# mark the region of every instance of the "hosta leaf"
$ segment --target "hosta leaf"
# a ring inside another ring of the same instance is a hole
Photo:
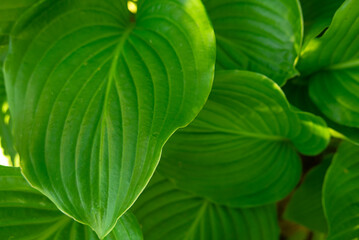
[[[305,36],[304,44],[306,45],[307,42],[313,38],[318,36],[320,34],[329,26],[336,11],[345,0],[300,0],[301,5],[303,14],[304,22],[304,38]]]
[[[309,89],[311,98],[321,111],[330,119],[340,124],[351,127],[359,127],[359,25],[359,5],[357,0],[347,0],[339,9],[334,16],[333,21],[326,33],[319,39],[314,39],[307,45],[302,54],[301,64],[299,66],[302,73],[307,76],[310,83]]]
[[[12,133],[11,128],[10,115],[9,111],[6,97],[6,93],[4,79],[2,68],[6,53],[7,53],[7,46],[3,45],[5,46],[0,46],[0,135],[1,147],[3,148],[4,154],[14,161],[16,153],[16,151],[14,148]]]
[[[54,204],[43,195],[29,185],[20,173],[20,169],[0,166],[0,239],[33,240],[96,240],[100,239],[96,235],[90,228],[75,221],[58,210]],[[115,228],[104,240],[138,240],[142,239],[142,233],[136,219],[133,214],[126,212],[119,220]]]
[[[40,1],[38,0],[0,0],[0,45],[7,44],[8,42],[9,35],[12,29],[12,27],[14,23],[19,17],[24,12],[32,5],[37,1]]]
[[[210,91],[213,76],[215,51],[213,31],[200,0],[139,0],[137,16],[131,16],[127,8],[127,0],[73,0],[53,1],[47,0],[28,11],[17,23],[12,32],[11,45],[5,66],[5,70],[9,104],[16,134],[15,142],[21,158],[22,171],[31,184],[47,196],[62,210],[79,221],[89,225],[102,237],[110,231],[118,219],[132,204],[144,188],[154,171],[160,157],[162,147],[170,135],[179,127],[187,125],[201,109]]]
[[[313,155],[317,154],[325,148],[329,141],[329,132],[323,120],[306,113],[298,113],[291,109],[284,95],[278,86],[271,80],[260,74],[243,71],[223,71],[216,74],[214,86],[208,101],[198,117],[187,127],[176,132],[164,147],[162,159],[158,169],[179,187],[204,196],[218,203],[239,207],[244,206],[251,206],[274,202],[286,196],[295,186],[299,180],[301,172],[301,164],[295,147],[304,154]]]
[[[342,143],[334,157],[333,161],[327,172],[324,183],[323,195],[324,209],[329,225],[329,233],[328,240],[355,240],[359,235],[359,219],[358,215],[359,203],[359,146],[346,142]]]
[[[212,203],[207,200],[177,189],[169,180],[156,173],[148,186],[133,207],[134,212],[140,223],[143,229],[144,239],[149,240],[160,240],[164,239],[179,240],[235,240],[277,240],[279,236],[279,230],[277,221],[275,205],[263,206],[255,208],[240,209],[223,206]]]
[[[324,215],[322,203],[322,188],[325,175],[328,168],[330,164],[330,159],[324,159],[322,163],[314,168],[308,172],[299,188],[295,191],[286,209],[285,218],[298,223],[307,227],[313,230],[325,233],[327,232],[327,223]]]
[[[217,69],[237,69],[248,70],[261,73],[271,78],[280,85],[284,84],[286,80],[298,74],[294,67],[299,54],[302,35],[302,23],[300,7],[298,0],[203,0],[212,23],[216,34],[217,44]]]
[[[297,84],[291,81],[290,81],[284,86],[283,90],[288,98],[289,102],[303,111],[310,112],[323,118],[330,128],[331,128],[342,135],[341,138],[345,139],[352,142],[359,144],[359,128],[345,126],[337,123],[327,118],[318,108],[309,97],[308,84],[303,84],[301,80]]]

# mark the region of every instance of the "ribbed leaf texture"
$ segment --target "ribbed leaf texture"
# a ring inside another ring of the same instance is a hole
[[[329,225],[329,233],[328,240],[355,240],[359,235],[359,218],[358,214],[359,198],[359,146],[346,142],[342,143],[334,157],[333,162],[329,168],[324,182],[323,197],[324,209]]]
[[[264,206],[244,209],[232,208],[215,204],[207,200],[178,189],[167,179],[156,173],[148,186],[133,207],[134,212],[140,223],[143,229],[144,239],[149,240],[161,240],[165,239],[178,240],[261,240],[277,240],[279,237],[279,229],[277,221],[276,210],[275,205]]]
[[[299,4],[299,0],[203,0],[212,23],[216,34],[217,46],[217,62],[216,69],[225,69],[229,70],[234,69],[248,70],[261,73],[271,78],[280,85],[284,84],[286,80],[298,74],[295,66],[300,50],[302,34],[302,17]]]
[[[346,0],[336,13],[329,28],[321,38],[316,38],[311,41],[302,52],[301,60],[298,67],[301,72],[310,81],[309,86],[310,96],[313,101],[324,114],[330,119],[340,124],[351,127],[359,128],[359,25],[359,5],[357,0]]]
[[[22,171],[31,184],[47,196],[64,212],[95,230],[101,238],[107,235],[115,225],[116,221],[133,203],[145,187],[158,164],[162,147],[172,133],[178,128],[186,125],[193,120],[205,103],[212,85],[215,57],[214,33],[200,0],[138,0],[138,13],[132,16],[127,8],[127,0],[66,0],[58,1],[46,0],[39,2],[26,12],[13,28],[8,56],[5,65],[5,73],[9,104],[16,134],[15,142],[21,158]]]
[[[268,78],[260,74],[244,71],[222,71],[216,73],[214,86],[208,101],[196,119],[187,127],[176,132],[164,147],[162,160],[159,166],[159,171],[170,179],[180,188],[205,196],[215,202],[237,207],[260,205],[277,201],[287,195],[298,183],[301,173],[301,164],[296,149],[303,154],[314,155],[325,149],[329,142],[330,134],[323,120],[310,114],[295,111],[289,105],[283,93],[277,84]]]
[[[58,210],[54,204],[46,197],[29,185],[20,173],[20,169],[16,168],[0,166],[0,239],[8,240],[9,239],[19,240],[98,240],[96,233],[92,231],[89,227],[81,224],[75,221]],[[104,240],[143,240],[142,233],[137,221],[133,214],[128,212],[121,217],[113,230]]]

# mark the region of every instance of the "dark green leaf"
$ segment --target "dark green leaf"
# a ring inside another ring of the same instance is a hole
[[[319,35],[329,26],[336,11],[345,0],[300,0],[302,8],[304,21],[304,45],[309,42],[313,38]]]
[[[322,203],[322,188],[325,175],[328,168],[330,164],[330,159],[324,159],[322,163],[311,170],[307,174],[305,178],[300,186],[294,193],[286,209],[285,216],[286,219],[296,222],[309,228],[309,229],[325,233],[327,232],[327,223],[324,215]]]
[[[52,202],[47,198],[29,185],[20,173],[20,169],[8,167],[0,166],[0,239],[8,240],[12,239],[17,240],[97,240],[99,239],[93,231],[88,227],[77,222],[60,212]],[[142,240],[142,233],[136,219],[133,214],[126,212],[119,220],[116,226],[105,240]]]
[[[284,86],[283,90],[288,98],[289,102],[303,111],[310,112],[323,118],[330,128],[334,130],[335,132],[332,131],[333,136],[351,141],[359,144],[359,128],[345,126],[337,123],[327,118],[317,107],[312,101],[309,96],[308,88],[308,84],[306,84],[302,81],[298,79],[293,80],[295,81],[290,81]]]
[[[148,240],[228,240],[277,240],[279,236],[275,205],[265,206],[243,209],[226,207],[212,203],[207,200],[177,189],[172,183],[160,175],[156,173],[150,183],[133,207],[135,214],[143,228],[144,238]]]
[[[318,154],[328,145],[330,134],[323,120],[307,113],[299,113],[291,109],[284,95],[278,85],[271,80],[259,74],[243,71],[224,71],[217,72],[213,89],[207,103],[196,119],[187,127],[176,132],[164,147],[162,159],[158,169],[179,187],[204,196],[218,203],[236,207],[260,205],[274,202],[286,196],[298,183],[301,173],[301,163],[296,148],[303,154],[312,155]]]
[[[301,44],[302,34],[302,23],[300,7],[298,0],[203,0],[212,23],[215,30],[217,42],[217,69],[237,69],[248,70],[261,73],[271,78],[280,85],[284,84],[286,80],[298,74],[294,66],[298,58]]]
[[[324,183],[323,196],[324,209],[329,225],[329,233],[328,240],[355,240],[359,235],[359,214],[358,216],[359,207],[359,146],[346,142],[342,143],[334,157],[331,165],[328,170]]]
[[[340,124],[350,127],[359,127],[359,25],[359,5],[357,0],[347,0],[337,11],[329,28],[321,38],[312,39],[303,51],[299,67],[300,71],[306,76],[310,82],[309,90],[311,99],[328,118]]]
[[[11,32],[13,25],[18,19],[21,15],[24,12],[29,9],[30,6],[34,4],[34,3],[39,0],[0,0],[0,46],[2,45],[6,45],[8,42],[9,36]]]
[[[68,0],[56,1],[44,0],[29,11],[18,21],[13,30],[5,70],[9,104],[16,134],[15,143],[21,157],[22,171],[31,184],[47,196],[64,212],[81,222],[88,224],[102,237],[110,231],[118,219],[133,203],[142,191],[152,175],[159,160],[162,147],[169,137],[177,128],[187,125],[198,114],[209,94],[213,78],[215,55],[214,35],[201,0],[138,0],[138,11],[134,19],[127,8],[127,0]]]

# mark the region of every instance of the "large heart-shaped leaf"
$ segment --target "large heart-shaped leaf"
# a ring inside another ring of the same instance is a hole
[[[152,175],[159,160],[162,146],[174,131],[192,121],[204,104],[210,91],[213,76],[215,51],[213,30],[200,0],[139,0],[137,14],[133,17],[127,8],[127,0],[70,0],[56,1],[44,0],[25,13],[13,28],[9,53],[5,66],[6,84],[10,109],[16,133],[16,145],[21,157],[22,171],[31,184],[47,196],[63,211],[81,222],[88,224],[102,237],[110,231],[118,219],[133,203],[142,191]]]
[[[351,127],[359,127],[359,25],[359,5],[357,0],[347,0],[337,11],[329,28],[322,37],[313,39],[306,47],[303,51],[299,67],[304,76],[307,76],[310,83],[309,89],[311,98],[321,111],[330,119],[338,123]]]
[[[329,26],[336,11],[345,0],[300,0],[301,5],[303,14],[304,22],[304,45],[310,41],[310,40],[319,35]]]
[[[330,158],[323,159],[321,164],[317,166],[308,172],[300,186],[294,193],[287,207],[284,215],[286,219],[296,222],[309,228],[310,229],[324,233],[327,233],[327,223],[324,214],[322,202],[322,188],[325,175],[328,168],[330,164]]]
[[[342,143],[334,157],[332,164],[329,168],[324,182],[323,197],[324,209],[329,225],[329,233],[328,240],[355,240],[359,235],[359,227],[358,229],[359,221],[359,171],[359,146],[346,142]]]
[[[261,73],[271,78],[280,85],[284,84],[286,80],[298,74],[294,67],[299,54],[302,36],[302,18],[298,0],[203,0],[212,23],[216,34],[217,44],[217,69],[237,69],[248,70]]]
[[[261,240],[277,240],[279,236],[279,231],[276,214],[276,209],[275,205],[264,206],[244,209],[232,208],[215,204],[207,200],[178,189],[167,179],[156,173],[149,185],[134,205],[134,212],[140,223],[143,229],[144,239],[149,240],[161,240],[165,239],[176,240]]]
[[[0,239],[29,240],[96,240],[100,239],[96,235],[90,228],[75,221],[58,210],[54,204],[47,198],[29,185],[20,173],[20,169],[0,166]],[[142,233],[136,219],[133,214],[126,212],[119,220],[116,226],[105,240],[142,240]]]
[[[205,196],[215,202],[237,207],[258,205],[274,202],[286,196],[295,186],[298,182],[301,174],[301,164],[295,148],[304,154],[314,155],[322,151],[328,144],[330,135],[324,121],[310,114],[298,113],[291,109],[284,95],[278,86],[271,80],[260,74],[243,71],[223,71],[216,74],[214,86],[208,101],[198,117],[187,127],[176,132],[164,147],[163,154],[159,169],[163,174],[171,179],[179,187],[196,193]]]

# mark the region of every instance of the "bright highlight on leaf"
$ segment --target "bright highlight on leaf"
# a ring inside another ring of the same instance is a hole
[[[23,15],[13,28],[10,41],[11,45],[5,66],[5,75],[9,104],[13,118],[16,145],[21,157],[22,171],[31,184],[47,196],[65,213],[94,229],[101,238],[107,235],[115,225],[117,220],[134,202],[145,187],[157,166],[163,145],[175,130],[188,124],[198,113],[205,103],[212,85],[215,57],[214,35],[201,0],[139,1],[135,23],[127,7],[127,0],[65,0],[61,1],[41,1]]]

